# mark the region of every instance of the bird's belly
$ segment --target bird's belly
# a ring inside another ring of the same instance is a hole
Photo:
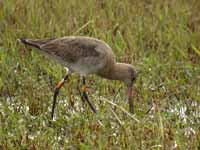
[[[80,74],[80,75],[84,75],[82,76],[89,74],[95,74],[97,71],[98,73],[98,71],[101,66],[102,65],[97,64],[99,65],[81,64],[83,63],[79,64],[81,63],[77,63],[73,64],[67,66],[72,69],[74,71]]]
[[[103,66],[103,63],[98,60],[94,59],[89,59],[83,60],[83,59],[76,62],[72,63],[65,62],[65,66],[71,69],[75,72],[79,73],[79,74],[84,76],[85,75],[90,74],[94,74],[98,72]]]
[[[76,72],[83,76],[89,74],[94,74],[98,72],[102,69],[103,66],[104,68],[105,62],[105,56],[104,58],[100,57],[88,57],[82,58],[75,62],[71,62],[66,60],[62,60],[64,59],[55,55],[54,56],[53,55],[54,59],[54,60],[65,67],[69,68],[72,72]],[[50,57],[52,57],[51,55]]]

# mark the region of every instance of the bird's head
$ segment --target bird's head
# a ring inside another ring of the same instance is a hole
[[[137,76],[136,72],[133,68],[132,65],[128,64],[125,64],[125,68],[126,72],[124,76],[124,81],[123,79],[124,83],[128,86],[126,87],[132,87],[134,82],[135,81]]]

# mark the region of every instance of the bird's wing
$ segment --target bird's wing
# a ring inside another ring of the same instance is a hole
[[[46,43],[41,46],[40,49],[51,55],[54,55],[59,57],[68,62],[69,62],[73,63],[78,61],[79,59],[87,57],[87,58],[92,57],[98,57],[100,54],[100,52],[95,48],[98,47],[98,43],[95,42],[91,40],[76,38],[60,38],[62,39],[57,39]]]

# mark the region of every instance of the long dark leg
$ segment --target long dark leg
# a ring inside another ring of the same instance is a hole
[[[60,88],[63,86],[64,82],[68,79],[69,75],[69,74],[65,76],[57,85],[54,91],[53,102],[52,108],[51,117],[53,120],[54,113],[56,102],[57,96],[59,93]]]
[[[82,98],[86,100],[93,112],[96,114],[98,112],[96,110],[90,101],[86,92],[86,81],[84,76],[82,82],[83,82],[83,86],[82,91],[83,91]]]

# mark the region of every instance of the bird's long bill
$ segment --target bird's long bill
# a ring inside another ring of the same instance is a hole
[[[132,96],[133,92],[133,87],[128,87],[127,91],[127,95],[129,104],[129,109],[131,113],[134,113],[134,109]]]

